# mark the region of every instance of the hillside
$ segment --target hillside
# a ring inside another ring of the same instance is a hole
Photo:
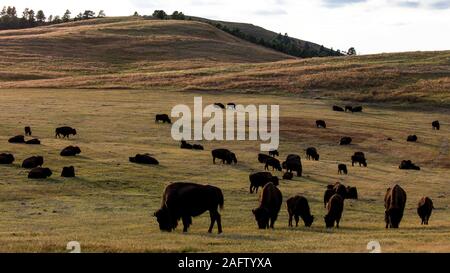
[[[292,93],[308,97],[329,97],[343,100],[405,102],[422,102],[444,106],[450,106],[450,51],[434,52],[416,52],[360,56],[299,59],[241,40],[208,24],[194,21],[150,20],[132,17],[98,19],[22,30],[0,31],[0,52],[2,56],[0,63],[0,88],[119,88],[148,89],[152,88],[176,90]]]

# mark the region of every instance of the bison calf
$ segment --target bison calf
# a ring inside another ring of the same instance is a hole
[[[428,222],[434,208],[432,200],[428,197],[422,197],[419,202],[418,205],[417,212],[419,216],[421,219],[421,224],[424,225],[428,225]]]
[[[280,190],[272,183],[267,183],[264,187],[262,193],[260,201],[260,206],[257,208],[252,210],[258,225],[259,229],[274,228],[274,224],[277,219],[282,203],[282,194]]]
[[[307,200],[305,197],[297,195],[297,196],[292,197],[287,200],[287,208],[289,216],[289,220],[288,225],[290,227],[294,226],[292,224],[293,217],[295,218],[296,226],[297,228],[300,217],[303,221],[306,227],[310,227],[313,223],[314,217],[310,212],[310,208]]]

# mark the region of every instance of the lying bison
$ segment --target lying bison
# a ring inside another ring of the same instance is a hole
[[[358,112],[362,112],[363,108],[362,106],[356,106],[352,108],[352,113]]]
[[[193,149],[193,145],[188,143],[184,140],[181,140],[181,143],[180,148],[183,149]]]
[[[44,179],[49,177],[52,175],[52,171],[48,168],[36,167],[38,168],[33,168],[28,174],[28,178],[31,179]]]
[[[193,144],[192,147],[194,150],[204,150],[204,147],[202,145],[198,144]]]
[[[68,126],[63,126],[65,127],[59,127],[55,129],[55,138],[60,138],[62,134],[63,138],[69,138],[70,135],[74,135],[74,137],[77,133],[76,129],[73,128]]]
[[[157,123],[161,122],[160,121],[164,123],[168,123],[171,124],[171,120],[167,114],[157,114],[155,117],[155,122]]]
[[[267,159],[265,165],[265,170],[269,170],[269,166],[272,167],[272,171],[276,169],[276,170],[281,171],[282,171],[282,168],[279,160],[275,158],[271,157]]]
[[[1,153],[0,156],[0,164],[11,164],[13,163],[15,159],[13,155],[8,153]]]
[[[326,128],[326,122],[323,120],[316,120],[316,127],[319,128]]]
[[[29,126],[25,126],[27,127],[24,127],[25,136],[31,136],[32,134],[31,127]]]
[[[192,218],[200,215],[209,210],[211,222],[208,232],[211,233],[215,222],[217,222],[218,229],[218,233],[222,233],[221,216],[218,211],[219,206],[222,210],[224,203],[224,198],[221,189],[208,185],[201,185],[193,183],[175,182],[166,187],[163,195],[161,208],[153,214],[158,220],[160,230],[170,232],[176,228],[180,219],[183,221],[183,232],[187,232],[189,227],[192,223]]]
[[[65,148],[60,152],[61,157],[62,156],[76,156],[76,155],[81,153],[81,151],[79,147],[77,146],[69,146]]]
[[[422,197],[419,202],[418,205],[417,212],[419,216],[421,219],[421,224],[424,225],[428,225],[428,222],[434,208],[432,200],[428,197]]]
[[[333,106],[333,111],[344,112],[344,109],[342,107],[338,106]]]
[[[155,165],[159,165],[159,161],[148,154],[137,154],[133,157],[129,157],[129,161],[133,163],[144,164]]]
[[[26,158],[22,163],[22,168],[32,169],[38,167],[38,166],[42,166],[44,162],[44,160],[42,156],[31,156],[33,157]]]
[[[302,176],[302,168],[301,159],[299,155],[293,154],[289,154],[286,159],[287,160],[282,163],[282,167],[284,170],[285,168],[287,172],[297,172],[297,176]]]
[[[41,144],[40,140],[35,138],[36,139],[32,139],[25,142],[25,144],[34,145],[39,145]]]
[[[433,130],[440,130],[440,124],[438,120],[432,122],[432,126]]]
[[[344,198],[342,198],[342,196],[338,194],[334,194],[330,199],[327,204],[327,213],[324,218],[325,222],[326,228],[330,228],[334,227],[334,223],[336,222],[336,228],[339,228],[339,223],[342,216],[342,214],[344,206]]]
[[[237,159],[234,153],[227,149],[216,149],[211,152],[212,154],[213,160],[213,164],[215,164],[216,157],[217,158],[222,160],[222,164],[225,164],[225,162],[228,164],[233,164],[231,163],[237,164]]]
[[[283,180],[292,180],[293,178],[293,173],[289,172],[285,172],[282,177]]]
[[[338,174],[343,174],[347,175],[348,173],[347,167],[346,164],[338,164]]]
[[[310,147],[306,149],[306,158],[309,160],[313,160],[318,161],[319,159],[319,155],[315,147]]]
[[[75,177],[75,168],[72,166],[68,166],[70,167],[63,167],[61,174],[61,177],[67,177],[65,178]]]
[[[292,224],[293,217],[295,218],[296,226],[297,228],[298,226],[299,218],[303,219],[304,225],[309,228],[312,224],[314,220],[314,216],[312,215],[311,214],[309,205],[307,200],[305,197],[297,195],[297,196],[292,197],[287,200],[287,208],[289,216],[289,220],[288,225],[290,227],[294,226]]]
[[[405,206],[407,197],[406,193],[398,184],[393,187],[387,189],[384,200],[385,206],[385,216],[386,228],[390,227],[391,228],[398,228],[403,216]]]
[[[350,137],[342,137],[340,140],[339,144],[342,145],[350,145],[352,141],[352,138]]]
[[[249,175],[250,185],[250,193],[256,192],[257,194],[259,187],[263,187],[268,183],[270,182],[277,186],[279,185],[279,181],[278,177],[274,176],[269,172],[258,172]]]
[[[416,165],[410,160],[403,160],[399,166],[399,169],[410,170],[420,170],[420,167]]]
[[[407,138],[407,142],[417,142],[418,138],[416,135],[409,135]]]
[[[261,229],[274,228],[274,224],[277,219],[282,203],[282,195],[280,190],[272,183],[267,183],[264,187],[261,195],[260,204],[258,208],[252,210],[253,213],[257,222],[258,227]]]
[[[353,156],[351,156],[352,165],[353,167],[355,163],[358,163],[360,167],[361,166],[367,167],[367,162],[365,156],[366,155],[362,152],[355,152]]]
[[[10,143],[25,143],[25,139],[23,135],[18,135],[13,137],[12,137],[7,141]]]

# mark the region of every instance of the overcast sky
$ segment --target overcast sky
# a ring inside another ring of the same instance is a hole
[[[48,15],[62,14],[67,9],[71,10],[73,15],[86,9],[90,9],[96,12],[102,9],[106,12],[107,16],[130,15],[136,10],[141,14],[150,14],[156,9],[163,9],[169,13],[175,10],[182,11],[186,14],[222,20],[252,23],[274,31],[283,33],[287,32],[290,36],[318,43],[336,49],[346,50],[353,45],[360,54],[422,50],[450,50],[450,0],[126,0],[120,1],[94,0],[0,0],[0,6],[9,5],[16,6],[20,15],[23,8],[28,7],[36,10],[41,9]]]

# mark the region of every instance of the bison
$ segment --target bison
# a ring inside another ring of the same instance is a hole
[[[339,144],[342,145],[350,145],[352,141],[352,138],[350,137],[342,137],[340,140]]]
[[[293,178],[293,173],[289,172],[285,172],[282,177],[284,180],[292,180]]]
[[[260,187],[264,187],[266,184],[270,182],[277,186],[279,185],[279,181],[278,177],[274,176],[269,172],[258,172],[249,175],[250,185],[250,193],[253,193],[254,191],[258,192],[258,188]]]
[[[349,111],[350,112],[354,111],[353,110],[353,107],[348,105],[346,105],[345,108],[345,112]]]
[[[55,129],[55,138],[60,138],[62,134],[63,138],[69,138],[70,135],[76,135],[77,133],[76,129],[73,128],[68,126],[63,126],[65,127],[59,127]]]
[[[0,156],[0,164],[11,164],[13,163],[15,159],[13,155],[8,153],[1,153]]]
[[[327,211],[328,211],[324,218],[325,222],[326,228],[330,228],[334,227],[334,223],[336,222],[336,228],[339,228],[339,223],[342,216],[342,214],[344,206],[344,199],[341,195],[337,194],[334,194],[330,199],[327,204]]]
[[[266,170],[270,169],[269,168],[270,165],[272,168],[272,172],[275,169],[279,171],[282,171],[282,168],[279,160],[275,158],[271,157],[266,160],[266,161],[264,169]]]
[[[316,127],[319,128],[326,128],[326,122],[323,120],[316,120]]]
[[[326,209],[326,206],[331,197],[335,194],[334,187],[334,185],[328,185],[326,191],[325,189],[323,200],[324,206]]]
[[[407,197],[406,193],[398,184],[393,187],[387,189],[384,199],[385,212],[385,216],[386,228],[390,227],[391,228],[398,228],[403,216],[405,206]]]
[[[154,165],[159,165],[159,164],[158,160],[148,154],[137,154],[133,157],[129,157],[129,161],[133,163],[143,164]]]
[[[215,159],[217,158],[222,160],[222,164],[225,164],[225,162],[228,164],[232,164],[234,161],[234,164],[237,164],[237,159],[234,153],[227,149],[216,149],[211,152],[212,154],[213,160],[213,164],[215,164]]]
[[[347,175],[348,173],[347,167],[346,164],[338,164],[338,174],[343,174]]]
[[[184,140],[181,140],[181,143],[180,148],[183,149],[193,149],[193,145],[192,145],[188,143]]]
[[[289,172],[293,172],[293,171],[297,172],[297,176],[302,176],[302,168],[301,159],[299,155],[293,154],[289,154],[286,159],[287,160],[282,163],[282,168],[286,169],[288,173]]]
[[[31,127],[29,126],[25,126],[27,127],[24,127],[25,136],[31,136],[32,134]]]
[[[225,109],[225,108],[224,104],[220,103],[214,103],[214,106],[219,107],[217,108]]]
[[[161,121],[162,123],[166,123],[171,124],[171,120],[167,114],[157,114],[155,117],[155,123],[159,123]]]
[[[280,190],[272,183],[267,183],[264,187],[261,195],[260,204],[258,208],[252,210],[258,225],[259,229],[274,228],[274,224],[277,219],[282,203],[282,194]]]
[[[354,187],[347,186],[346,189],[346,194],[345,198],[348,199],[358,199],[358,194],[357,189],[358,188]]]
[[[7,141],[10,143],[25,143],[25,140],[23,135],[18,135],[13,137],[12,137]]]
[[[440,122],[437,120],[432,122],[432,126],[433,130],[440,130]]]
[[[26,158],[22,163],[22,168],[32,169],[38,167],[38,166],[42,166],[44,162],[44,160],[42,156],[31,156],[33,157]]]
[[[351,156],[352,165],[353,167],[355,163],[358,163],[360,167],[361,166],[367,167],[367,162],[365,156],[366,155],[362,152],[355,152],[353,156]]]
[[[224,198],[221,189],[217,187],[209,185],[203,185],[187,182],[176,182],[167,186],[164,191],[163,195],[161,208],[153,214],[155,216],[159,225],[160,230],[170,232],[176,228],[180,219],[183,221],[183,232],[187,232],[189,227],[192,223],[192,218],[200,215],[209,210],[211,222],[208,231],[210,234],[216,221],[218,228],[218,233],[222,233],[221,216],[218,211],[219,206],[222,210],[224,203]]]
[[[358,112],[362,112],[363,108],[362,106],[357,106],[353,107],[351,112],[353,113]]]
[[[293,217],[295,218],[296,226],[297,227],[298,226],[299,218],[301,217],[306,227],[310,227],[312,224],[314,220],[314,216],[312,215],[311,214],[309,205],[307,200],[305,197],[297,195],[297,196],[292,197],[287,200],[287,208],[289,216],[289,220],[288,225],[290,227],[294,226],[292,224]]]
[[[407,142],[416,142],[418,139],[419,138],[415,135],[409,135],[407,138]]]
[[[421,225],[428,225],[428,222],[434,208],[432,200],[428,197],[422,197],[419,202],[418,205],[417,212],[419,216],[421,219]]]
[[[318,161],[319,159],[319,154],[317,152],[316,148],[312,147],[310,147],[306,149],[306,156],[308,160],[314,159],[312,160]]]
[[[28,174],[28,178],[31,179],[44,179],[49,177],[52,175],[52,171],[48,168],[37,167],[32,169],[31,170]]]
[[[71,177],[75,177],[75,168],[72,166],[68,166],[70,167],[63,167],[61,174],[61,177],[65,177],[67,178]]]
[[[264,163],[265,164],[267,160],[271,158],[271,156],[269,155],[264,154],[260,153],[258,155],[258,160],[260,163]]]
[[[79,147],[77,146],[69,146],[65,148],[60,152],[60,156],[76,156],[76,155],[81,153],[81,151]]]
[[[399,166],[399,169],[410,170],[420,170],[420,167],[416,165],[410,160],[403,160]]]
[[[279,156],[279,154],[278,150],[270,150],[269,153],[269,155],[273,157],[278,156]]]
[[[193,144],[192,147],[194,150],[204,150],[204,147],[202,145],[198,144]]]
[[[344,109],[342,107],[338,106],[333,106],[333,111],[344,112]]]
[[[41,144],[40,140],[35,138],[36,139],[32,139],[25,142],[25,144],[34,145],[39,145]]]

